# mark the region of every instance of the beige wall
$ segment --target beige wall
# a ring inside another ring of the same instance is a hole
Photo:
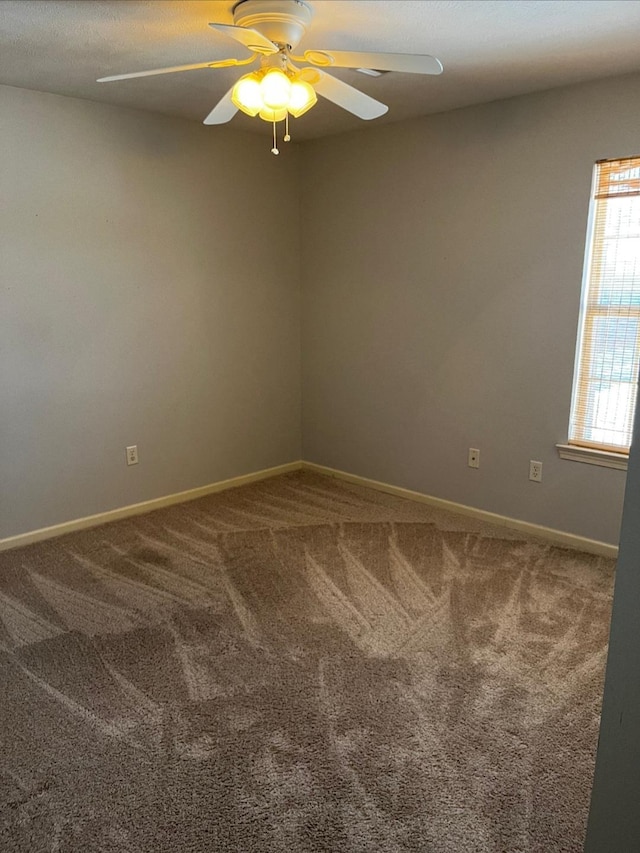
[[[273,159],[261,137],[202,127],[196,123],[35,92],[0,86],[0,538],[119,507],[300,458],[299,261],[297,243],[298,192],[294,150]],[[138,444],[140,464],[125,466],[125,445]],[[264,199],[278,197],[277,216]]]
[[[591,173],[595,159],[640,154],[636,104],[640,103],[640,75],[540,93],[305,144],[302,164],[303,372],[303,456],[311,461],[505,515],[612,543],[617,542],[625,473],[558,459],[554,444],[566,440]],[[543,483],[527,480],[530,459],[543,460]],[[481,469],[467,468],[468,447],[481,448]]]
[[[320,463],[462,503],[609,542],[617,542],[625,473],[559,460],[553,445],[566,437],[591,167],[601,157],[638,153],[637,114],[640,77],[631,76],[542,93],[304,144],[278,158],[269,157],[262,137],[51,95],[0,86],[0,538],[300,458],[300,319],[298,289],[303,284],[303,456]],[[543,484],[528,482],[528,459],[544,461]],[[139,444],[141,464],[126,468],[124,446]],[[480,471],[466,466],[468,446],[481,447]]]

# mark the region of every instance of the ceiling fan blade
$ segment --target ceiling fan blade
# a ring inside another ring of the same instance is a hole
[[[308,50],[304,52],[304,60],[318,66],[325,67],[363,68],[384,71],[394,71],[419,74],[440,75],[443,70],[442,63],[435,57],[428,55],[334,51]]]
[[[382,116],[388,111],[388,106],[374,99],[342,81],[315,68],[303,69],[303,79],[307,80],[320,95],[362,119],[369,120]]]
[[[231,25],[215,23],[208,23],[211,28],[231,38],[240,43],[252,51],[263,54],[270,54],[277,53],[279,48],[272,42],[255,29]]]
[[[235,116],[238,110],[231,100],[232,88],[222,98],[204,120],[203,124],[210,125],[215,125],[227,123]]]
[[[216,68],[248,64],[245,60],[230,59],[169,67],[138,72],[108,76],[98,79],[97,82],[109,82],[151,76],[173,73],[205,68]],[[253,61],[256,57],[252,57],[249,61]]]

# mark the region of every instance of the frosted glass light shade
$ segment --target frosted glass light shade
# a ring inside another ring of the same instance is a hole
[[[264,106],[274,110],[286,109],[289,102],[291,91],[291,83],[288,77],[280,70],[275,68],[268,71],[262,79],[260,86],[260,90]]]
[[[301,80],[294,80],[291,86],[291,92],[287,110],[295,117],[299,117],[309,110],[317,101],[317,96],[315,91],[310,84]]]
[[[276,67],[266,71],[262,70],[245,75],[236,82],[231,93],[231,100],[238,109],[250,116],[258,116],[267,122],[279,122],[285,119],[288,112],[295,117],[301,116],[317,102],[316,92],[310,84],[291,73],[285,73]]]
[[[231,98],[234,105],[247,114],[251,116],[256,116],[263,107],[261,92],[260,78],[254,74],[250,74],[244,76],[239,79],[233,88]]]
[[[284,120],[287,114],[287,108],[285,107],[275,110],[265,106],[259,111],[259,117],[268,122],[278,122]]]

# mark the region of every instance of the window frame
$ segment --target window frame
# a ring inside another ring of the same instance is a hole
[[[629,157],[609,158],[597,161],[593,166],[585,244],[577,336],[575,353],[569,422],[568,439],[566,443],[557,445],[560,457],[609,467],[626,469],[629,451],[628,447],[593,441],[575,436],[585,435],[589,428],[587,417],[587,406],[578,402],[588,400],[589,386],[589,368],[585,369],[585,349],[592,339],[594,325],[599,317],[627,318],[636,320],[640,326],[640,304],[602,307],[594,296],[592,276],[595,259],[602,261],[603,249],[596,245],[599,230],[598,215],[606,215],[606,206],[600,210],[597,203],[616,196],[601,196],[598,192],[602,166],[607,163],[620,163],[626,160],[640,160],[638,155]],[[640,334],[636,339],[636,353],[640,352]],[[636,381],[636,397],[633,408],[637,407],[638,386]],[[604,234],[604,223],[600,233]]]

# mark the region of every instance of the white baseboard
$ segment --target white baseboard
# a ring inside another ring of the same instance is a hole
[[[311,471],[340,479],[353,484],[362,486],[430,505],[436,508],[472,517],[500,526],[520,531],[528,535],[544,539],[565,547],[615,559],[618,554],[618,547],[611,544],[494,513],[377,481],[310,462],[302,462],[302,469]]]
[[[145,513],[175,504],[193,500],[217,492],[237,487],[301,469],[303,464],[300,460],[232,478],[193,489],[130,505],[17,535],[0,540],[0,551],[19,547],[82,529],[89,528],[120,519]]]
[[[0,540],[0,551],[11,549],[124,518],[146,513],[153,510],[196,499],[214,493],[302,469],[334,477],[350,483],[430,505],[437,508],[468,516],[550,541],[558,545],[615,559],[618,553],[617,546],[472,507],[370,479],[314,463],[303,461],[296,461],[162,497],[20,534]]]

